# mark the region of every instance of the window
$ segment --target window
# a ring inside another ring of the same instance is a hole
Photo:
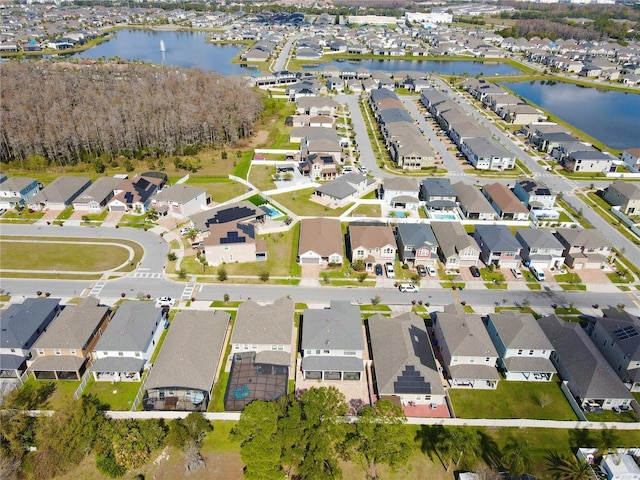
[[[223,249],[225,251],[229,251],[229,246],[224,246]]]
[[[124,357],[123,352],[118,352],[118,356],[121,357],[123,357],[123,355]]]
[[[76,351],[75,349],[71,349],[70,352],[71,355],[76,355]]]
[[[458,358],[459,357],[455,356],[452,358],[452,362],[458,362]]]
[[[15,353],[15,348],[12,348],[10,349],[11,353]]]
[[[490,362],[490,357],[486,357],[485,360],[485,362]]]
[[[61,350],[59,349],[54,349],[54,354],[57,355],[61,355]]]
[[[103,351],[103,355],[107,356],[108,354],[108,352],[107,351]]]
[[[520,355],[524,354],[523,353],[523,350],[521,349],[519,350],[518,350],[517,354]]]
[[[234,260],[233,255],[234,254],[229,254],[229,260],[230,262]]]
[[[534,354],[534,350],[529,350],[529,355],[533,355]]]
[[[271,350],[276,351],[282,351],[284,350],[284,346],[282,345],[272,345],[271,348]]]
[[[469,361],[469,363],[475,363],[475,358],[470,358]]]
[[[355,356],[356,354],[356,352],[354,351],[344,351],[344,355],[347,356]]]
[[[135,352],[135,357],[139,358],[141,356],[140,352]]]
[[[330,352],[330,350],[325,349],[324,351],[323,349],[323,354],[329,354]]]

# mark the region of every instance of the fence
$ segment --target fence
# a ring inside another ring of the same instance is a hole
[[[131,411],[136,411],[142,399],[145,392],[146,382],[148,378],[150,371],[149,369],[146,373],[145,371],[144,377],[142,380],[140,387],[136,396],[132,404]]]
[[[569,389],[566,381],[563,381],[560,386],[562,391],[567,399],[574,412],[580,421],[587,421],[587,420],[581,408],[576,401],[573,396]]]
[[[93,361],[89,361],[88,367],[83,376],[80,384],[73,396],[74,400],[78,400],[78,399],[81,395],[87,383],[91,377],[91,368],[93,367],[94,363]]]

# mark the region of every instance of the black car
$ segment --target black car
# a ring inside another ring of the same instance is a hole
[[[481,275],[480,270],[475,266],[471,266],[470,269],[471,273],[473,276],[474,277],[480,277]]]
[[[376,276],[382,276],[383,274],[383,268],[381,264],[376,264],[375,267],[375,272]]]
[[[427,273],[426,268],[422,265],[418,265],[416,268],[416,270],[419,276],[424,277],[428,274]]]

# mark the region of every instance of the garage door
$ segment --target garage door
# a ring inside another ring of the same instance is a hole
[[[110,211],[115,212],[124,212],[126,208],[125,206],[121,206],[115,205],[110,207]]]
[[[319,265],[321,259],[317,257],[301,257],[300,259],[300,263],[304,265]]]

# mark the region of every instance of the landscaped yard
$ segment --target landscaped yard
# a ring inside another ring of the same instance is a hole
[[[116,383],[106,382],[96,382],[92,378],[87,384],[82,394],[95,394],[104,404],[109,405],[108,410],[129,411],[132,406],[141,384],[140,382],[120,382]]]
[[[250,168],[248,181],[259,190],[263,191],[275,188],[272,176],[276,173],[276,167],[272,165],[254,165]]]
[[[186,184],[203,189],[210,195],[213,202],[220,203],[231,199],[243,194],[247,191],[247,187],[243,184],[232,180],[226,177],[220,177],[213,176],[209,177],[191,177],[186,183]]]
[[[38,388],[44,384],[55,384],[55,389],[50,396],[39,408],[43,410],[55,410],[59,409],[66,404],[73,401],[73,396],[80,384],[80,381],[69,380],[51,381],[37,380],[31,376],[26,381],[22,388]]]
[[[381,205],[364,204],[360,204],[351,212],[351,216],[355,217],[358,216],[374,217],[377,218],[381,216]]]
[[[558,382],[518,382],[501,380],[496,390],[481,390],[451,389],[449,392],[455,413],[460,418],[517,418],[563,420],[573,420],[577,419],[560,388]],[[545,407],[539,405],[544,401],[549,401]]]
[[[300,216],[313,216],[336,217],[345,212],[351,204],[338,208],[333,209],[309,200],[316,190],[312,187],[285,193],[272,195],[272,198],[283,205],[288,209]]]

